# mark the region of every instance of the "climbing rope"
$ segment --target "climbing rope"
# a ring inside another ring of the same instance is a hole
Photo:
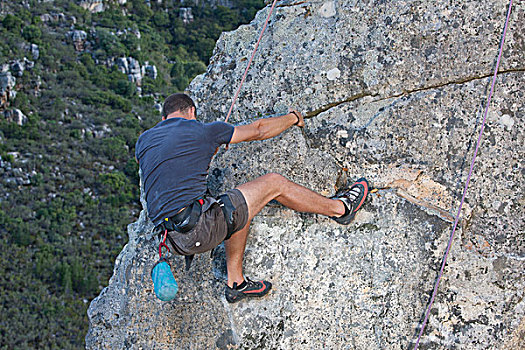
[[[269,21],[271,15],[278,0],[274,0],[263,27],[260,34],[257,42],[253,51],[250,59],[246,68],[240,84],[235,94],[231,105],[226,118],[224,122],[227,122],[233,110],[234,105],[238,97],[241,88],[244,82],[251,64],[252,62],[258,47],[266,28]]]
[[[480,145],[483,132],[490,103],[493,93],[498,70],[502,54],[503,46],[504,43],[512,6],[512,0],[510,0],[502,37],[499,52],[490,90],[487,100],[482,123],[475,149],[471,163],[469,172],[463,192],[457,215],[456,215],[453,227],[438,276],[434,288],[433,293],[425,314],[424,320],[419,333],[414,349],[417,350],[418,346],[426,325],[440,282],[452,243],[466,195],[467,190],[469,185],[478,151]]]

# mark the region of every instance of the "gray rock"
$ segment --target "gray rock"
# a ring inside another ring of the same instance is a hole
[[[91,12],[92,13],[96,13],[103,12],[105,9],[104,1],[102,0],[79,0],[79,5],[83,8]],[[120,3],[123,0],[119,0]]]
[[[68,33],[74,45],[76,51],[82,51],[85,49],[87,38],[87,34],[85,31],[81,30],[73,30]]]
[[[42,21],[43,22],[53,22],[62,23],[66,22],[66,17],[64,13],[52,13],[50,14],[44,14],[40,16],[40,18]]]
[[[28,120],[26,116],[20,110],[15,108],[16,109],[8,110],[4,111],[4,117],[9,121],[17,124],[21,126],[23,126]]]
[[[214,8],[218,6],[228,7],[229,8],[233,8],[233,1],[229,0],[192,0],[191,2],[195,5],[199,5],[203,6],[207,5],[212,7]],[[186,4],[189,2],[184,0],[180,0],[178,1],[182,4]]]
[[[40,54],[38,45],[34,44],[31,44],[30,47],[30,51],[34,60],[37,60],[39,58],[39,54]]]
[[[129,80],[138,84],[139,86],[142,79],[142,71],[139,61],[131,57],[123,58],[117,58],[116,62],[115,62],[117,66],[120,71],[128,76]]]
[[[111,134],[112,133],[112,129],[106,124],[104,124],[99,128],[98,128],[95,130],[91,130],[94,137],[97,138],[103,138]]]
[[[194,18],[193,14],[192,13],[192,8],[190,7],[183,7],[179,8],[179,18],[182,19],[183,23],[187,24],[193,22]]]
[[[154,297],[150,271],[157,258],[151,223],[144,209],[138,221],[128,226],[129,241],[117,259],[110,283],[89,307],[90,330],[86,338],[87,348],[224,349],[399,349],[412,348],[441,263],[470,162],[503,25],[507,2],[426,2],[414,1],[369,3],[361,2],[310,1],[281,4],[263,39],[231,119],[232,123],[249,122],[254,115],[275,113],[293,105],[308,116],[304,130],[293,128],[272,140],[235,145],[218,153],[210,167],[210,189],[218,193],[273,170],[328,197],[335,188],[364,174],[378,189],[350,226],[341,226],[322,216],[296,213],[281,206],[268,206],[253,220],[245,258],[245,272],[248,277],[269,279],[276,285],[272,293],[261,300],[228,305],[223,298],[224,254],[220,248],[211,261],[206,253],[197,257],[190,273],[185,273],[181,256],[170,260],[180,288],[175,300],[165,304]],[[496,87],[474,173],[443,278],[421,344],[423,349],[513,349],[522,342],[525,316],[525,204],[523,200],[525,144],[522,131],[525,126],[525,69],[523,57],[525,7],[515,3]],[[260,12],[252,23],[220,37],[206,73],[194,79],[188,90],[199,106],[199,118],[205,121],[223,120],[267,13],[268,7]]]
[[[4,108],[8,105],[9,101],[13,101],[16,96],[16,91],[14,90],[16,83],[16,79],[11,73],[9,69],[9,65],[5,64],[0,67],[0,108]]]
[[[129,71],[128,62],[127,58],[123,57],[120,57],[116,59],[115,63],[117,67],[119,70],[120,71],[125,74],[128,74]]]
[[[142,77],[142,70],[139,61],[131,57],[127,57],[128,65],[128,71],[127,73],[130,80],[131,81],[136,83],[140,85]]]
[[[25,57],[24,56],[23,60],[15,60],[10,62],[10,71],[17,77],[21,77],[23,76],[23,72],[27,69],[29,70],[33,68],[34,66],[34,62],[29,60]]]
[[[116,59],[114,63],[121,72],[127,75],[129,80],[137,84],[137,86],[140,86],[143,78],[145,76],[151,77],[152,79],[156,79],[158,73],[155,65],[150,65],[147,61],[141,68],[139,61],[132,57],[121,57]]]
[[[156,79],[157,77],[157,69],[155,65],[151,65],[147,62],[145,62],[145,64],[141,69],[142,77],[146,76],[152,78],[152,79]]]

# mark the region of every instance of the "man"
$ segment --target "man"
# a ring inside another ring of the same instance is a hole
[[[233,126],[223,122],[202,123],[196,120],[196,107],[191,98],[184,94],[177,93],[168,97],[163,106],[161,122],[141,135],[136,143],[136,157],[142,171],[148,214],[155,226],[169,229],[173,248],[178,254],[187,256],[213,249],[224,240],[225,244],[228,275],[225,293],[228,303],[236,302],[246,297],[263,296],[269,292],[272,285],[266,281],[253,282],[243,276],[243,258],[251,219],[273,198],[292,210],[326,215],[342,224],[349,224],[366,199],[369,190],[368,181],[361,179],[348,189],[338,192],[337,197],[327,198],[290,181],[278,174],[270,173],[228,191],[217,199],[207,195],[206,177],[211,160],[220,145],[272,138],[293,126],[304,127],[303,116],[295,110],[282,116],[259,119],[247,125]]]

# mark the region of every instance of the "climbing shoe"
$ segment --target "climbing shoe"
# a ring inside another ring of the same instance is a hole
[[[234,303],[239,301],[247,297],[261,297],[267,294],[271,290],[272,286],[271,282],[265,281],[260,281],[256,282],[246,278],[245,281],[240,284],[234,283],[232,288],[226,285],[225,292],[226,300],[230,303]]]
[[[347,225],[351,223],[354,218],[357,211],[361,208],[365,201],[369,192],[369,186],[368,181],[364,178],[360,178],[349,188],[337,192],[335,196],[330,198],[342,201],[345,206],[345,213],[340,217],[330,217],[334,220],[340,224]]]

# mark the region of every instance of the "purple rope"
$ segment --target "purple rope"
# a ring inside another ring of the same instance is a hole
[[[512,0],[510,0],[505,24],[496,65],[493,77],[490,91],[488,97],[482,123],[473,157],[461,200],[460,205],[455,220],[452,232],[449,239],[448,244],[437,280],[433,292],[430,302],[426,311],[424,320],[415,345],[414,350],[417,350],[421,338],[428,320],[431,308],[433,304],[445,266],[452,243],[462,208],[473,170],[478,151],[480,145],[483,132],[490,103],[494,89],[500,62],[508,24],[511,12],[512,4]]]

